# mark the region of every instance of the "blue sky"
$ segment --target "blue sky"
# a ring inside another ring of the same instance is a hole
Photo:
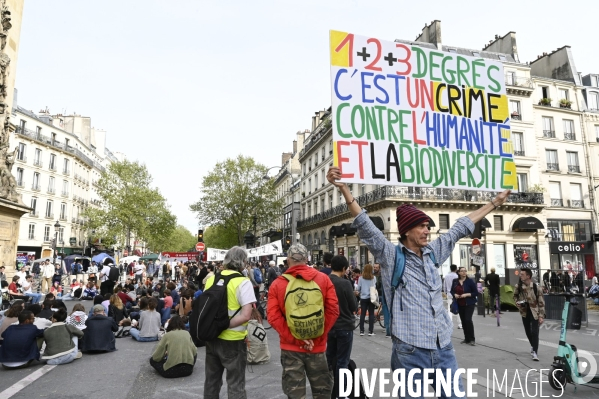
[[[504,1],[500,3],[473,1],[436,1],[416,2],[394,1],[247,1],[131,0],[125,1],[25,0],[16,82],[19,105],[37,112],[47,106],[52,113],[76,113],[91,117],[93,126],[108,131],[107,144],[111,150],[125,153],[130,159],[144,162],[181,223],[193,232],[198,223],[188,206],[199,198],[201,178],[218,162],[242,154],[252,156],[267,166],[279,166],[282,152],[291,151],[296,131],[310,128],[313,113],[330,105],[328,29],[347,31],[387,40],[402,39],[413,40],[428,22],[441,19],[443,44],[480,49],[498,34],[516,31],[520,61],[530,61],[543,52],[550,52],[564,45],[571,45],[577,68],[584,73],[599,72],[596,47],[595,3],[588,1]]]

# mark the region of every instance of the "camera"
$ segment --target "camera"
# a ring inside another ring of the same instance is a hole
[[[527,302],[524,300],[522,300],[515,303],[520,307],[524,306]]]

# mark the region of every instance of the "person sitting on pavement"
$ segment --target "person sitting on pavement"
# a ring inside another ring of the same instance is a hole
[[[27,310],[31,310],[35,317],[34,324],[37,328],[42,329],[42,330],[47,328],[52,324],[51,320],[49,320],[45,318],[39,317],[39,313],[40,314],[42,310],[42,306],[39,304],[33,304],[29,306]]]
[[[21,300],[14,302],[8,310],[4,313],[4,317],[0,325],[0,344],[4,344],[1,338],[2,333],[7,330],[10,325],[18,321],[18,317],[20,313],[24,310],[24,302]]]
[[[87,319],[85,323],[86,327],[81,352],[107,352],[116,351],[114,332],[118,331],[118,327],[114,319],[106,316],[105,310],[102,305],[94,305],[93,309],[93,316]]]
[[[44,331],[44,341],[46,345],[43,355],[41,359],[46,360],[48,365],[57,365],[66,364],[82,357],[82,353],[78,351],[78,340],[84,336],[84,332],[72,325],[65,323],[67,317],[67,313],[64,309],[60,309],[53,314],[52,320],[53,324]]]
[[[15,275],[14,277],[13,275],[12,281],[9,285],[8,290],[9,295],[14,299],[18,299],[22,300],[26,302],[30,299],[19,291],[19,283],[20,277]]]
[[[93,300],[93,304],[89,311],[88,318],[94,317],[93,316],[93,307],[96,305],[101,305],[102,307],[102,303],[104,300],[102,296],[103,295],[97,295]]]
[[[130,334],[134,340],[141,342],[150,342],[159,340],[159,333],[161,326],[161,314],[155,311],[158,300],[155,298],[150,298],[148,301],[148,309],[141,312],[137,328],[131,328]]]
[[[125,307],[129,310],[136,304],[134,299],[133,299],[125,292],[123,291],[127,288],[123,288],[119,287],[119,288],[115,289],[116,294],[121,300]]]
[[[119,326],[123,325],[123,321],[128,317],[128,312],[120,298],[117,294],[113,294],[110,299],[109,305],[108,316],[113,318]]]
[[[177,314],[181,316],[187,316],[191,312],[193,303],[193,297],[194,293],[195,293],[193,289],[188,288],[184,290],[179,304],[176,307]]]
[[[163,377],[168,378],[175,378],[184,377],[192,375],[197,356],[197,347],[193,342],[189,333],[185,328],[185,322],[180,316],[174,315],[168,322],[168,326],[165,334],[155,349],[150,361],[151,366]]]
[[[71,313],[67,318],[66,324],[72,325],[76,327],[81,330],[83,330],[87,327],[85,323],[88,318],[88,316],[85,311],[83,304],[79,303],[75,304]]]
[[[52,286],[50,289],[50,293],[54,294],[56,297],[60,298],[62,295],[62,288],[60,285],[60,281],[54,281]]]
[[[82,300],[89,300],[94,299],[94,298],[97,294],[98,293],[94,283],[90,281],[89,281],[85,288],[81,297]]]
[[[352,195],[346,183],[340,182],[342,175],[339,167],[330,167],[326,179],[339,190],[347,205],[351,216],[355,218],[352,224],[361,240],[380,264],[384,292],[387,299],[392,320],[392,337],[391,366],[392,370],[405,369],[420,370],[434,368],[455,374],[459,368],[451,340],[453,328],[449,315],[444,309],[441,289],[442,285],[438,268],[448,259],[459,240],[474,232],[475,224],[508,200],[510,190],[505,190],[489,202],[467,215],[456,220],[451,229],[436,239],[429,242],[429,225],[430,217],[413,205],[405,204],[396,208],[396,219],[400,239],[398,245],[390,242],[374,224]],[[394,272],[398,250],[403,254],[406,263],[402,280],[407,284],[398,284],[396,289],[392,288]],[[458,386],[453,386],[447,394],[452,397],[457,390],[464,391],[461,379]],[[412,383],[412,389],[423,391],[424,379]],[[440,386],[433,380],[432,389]]]
[[[139,320],[141,312],[148,309],[148,302],[150,298],[146,297],[142,297],[139,301],[139,309],[135,310],[130,313],[130,316],[131,320]]]
[[[171,310],[173,306],[173,299],[171,295],[172,294],[171,290],[167,288],[165,291],[165,294],[163,300],[163,308],[160,313],[161,313],[161,324],[164,326],[167,321],[170,317],[171,313]]]
[[[29,366],[33,360],[39,360],[40,353],[36,338],[44,337],[44,331],[37,328],[34,324],[35,317],[30,310],[22,310],[18,316],[19,325],[10,325],[0,335],[4,342],[0,347],[0,363],[7,369],[23,368]]]
[[[25,280],[26,281],[21,282],[21,286],[23,291],[23,295],[32,298],[32,304],[38,304],[42,297],[42,294],[41,294],[37,292],[33,292],[34,285],[33,280],[33,276],[29,275],[26,275]]]
[[[53,312],[52,307],[53,299],[49,299],[47,295],[43,303],[43,308],[41,312],[36,317],[43,318],[48,320],[52,320],[51,319]]]

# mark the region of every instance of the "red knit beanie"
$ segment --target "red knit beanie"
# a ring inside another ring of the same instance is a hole
[[[408,204],[405,204],[397,207],[396,212],[399,234],[402,235],[404,234],[414,227],[422,223],[430,220],[430,218],[423,212],[412,205]]]

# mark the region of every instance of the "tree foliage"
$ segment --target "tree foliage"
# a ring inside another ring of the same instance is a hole
[[[114,244],[116,236],[116,242],[126,243],[129,232],[131,236],[148,242],[160,242],[173,234],[176,226],[176,218],[170,211],[165,199],[156,188],[151,188],[152,178],[145,166],[138,163],[126,160],[111,163],[98,180],[96,189],[102,203],[99,208],[89,207],[83,212],[89,221],[89,228],[95,231],[94,237],[102,238],[102,242],[108,245]]]
[[[226,231],[235,230],[238,245],[243,245],[243,236],[247,230],[253,230],[253,217],[256,216],[257,234],[264,228],[272,227],[272,222],[281,214],[283,201],[276,199],[276,193],[272,181],[262,179],[268,169],[263,165],[259,164],[252,158],[240,155],[235,159],[230,159],[216,164],[213,170],[203,178],[201,189],[202,197],[195,203],[190,206],[191,210],[198,213],[198,219],[202,225],[218,225]]]
[[[227,249],[232,247],[238,245],[237,229],[233,228],[227,228],[219,224],[217,225],[210,226],[204,230],[204,241],[207,247],[212,248],[223,249]]]
[[[177,225],[176,227],[169,236],[162,236],[148,240],[148,247],[152,249],[155,252],[186,252],[192,249],[195,251],[195,246],[197,242],[197,237],[188,230],[188,229],[181,225]]]

